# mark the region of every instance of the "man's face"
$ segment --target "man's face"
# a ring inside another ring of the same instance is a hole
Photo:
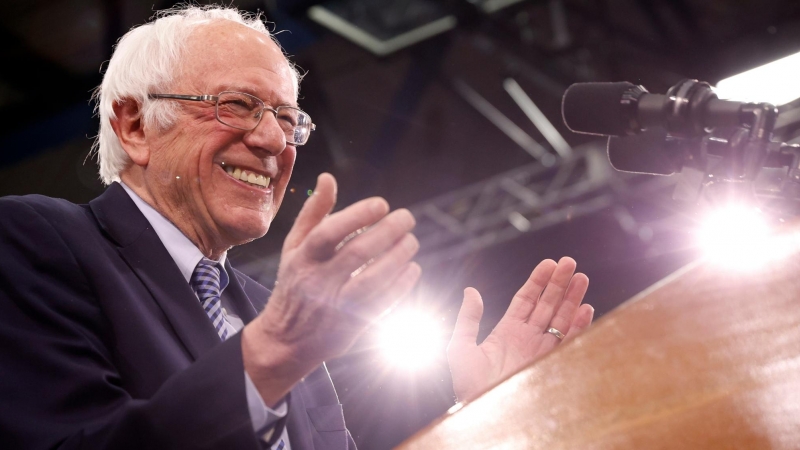
[[[265,234],[281,203],[291,174],[296,154],[294,146],[286,144],[284,134],[272,113],[267,110],[257,128],[251,131],[238,130],[222,124],[216,119],[214,103],[179,101],[182,109],[175,125],[164,131],[152,130],[149,135],[150,159],[145,171],[145,182],[157,209],[191,237],[196,237],[199,248],[217,250],[250,241]],[[292,72],[280,50],[269,38],[255,31],[231,22],[219,22],[197,28],[192,35],[175,83],[168,94],[215,95],[225,90],[249,93],[263,100],[267,106],[295,105],[296,94],[292,82]],[[257,183],[268,182],[266,187],[242,181],[241,171],[253,174]],[[237,180],[229,173],[232,169],[239,175]]]

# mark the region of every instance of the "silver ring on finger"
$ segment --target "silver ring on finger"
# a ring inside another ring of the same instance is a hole
[[[546,330],[546,332],[551,334],[555,336],[555,337],[559,339],[559,341],[563,340],[565,336],[562,332],[555,328],[551,327]]]

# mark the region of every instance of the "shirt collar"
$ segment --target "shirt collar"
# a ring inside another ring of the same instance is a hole
[[[119,182],[151,225],[161,241],[179,268],[188,284],[197,264],[204,256],[200,250],[172,223],[144,200],[124,183]],[[225,251],[218,262],[221,277],[220,284],[221,290],[227,286],[229,278],[224,266],[227,255]]]

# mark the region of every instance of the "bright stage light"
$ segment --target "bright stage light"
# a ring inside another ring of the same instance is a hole
[[[733,269],[754,269],[791,252],[796,248],[797,240],[796,235],[786,236],[779,236],[772,230],[761,212],[755,208],[741,205],[732,205],[710,213],[699,230],[698,237],[707,259],[726,267]]]
[[[418,311],[398,311],[389,315],[380,326],[379,339],[381,349],[385,358],[391,365],[410,371],[416,371],[428,365],[444,354],[444,343],[440,324],[431,316]]]
[[[766,102],[778,106],[788,103],[800,97],[800,84],[796,75],[800,72],[800,52],[722,80],[717,83],[715,90],[719,98],[724,99],[747,102]]]

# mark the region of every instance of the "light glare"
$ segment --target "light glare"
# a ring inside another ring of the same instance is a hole
[[[443,353],[443,346],[441,328],[438,322],[430,316],[418,311],[399,311],[389,315],[381,325],[379,336],[381,350],[387,362],[394,366],[410,371],[415,371],[427,366]]]
[[[800,71],[800,52],[722,80],[718,82],[715,90],[719,98],[745,102],[766,102],[778,106],[788,103],[800,97],[800,84],[797,79],[797,75]]]
[[[713,212],[709,214],[699,230],[698,237],[707,259],[717,264],[733,269],[753,269],[761,266],[768,262],[786,255],[795,249],[797,241],[796,236],[778,236],[768,225],[763,215],[757,209],[740,205],[732,205]]]

